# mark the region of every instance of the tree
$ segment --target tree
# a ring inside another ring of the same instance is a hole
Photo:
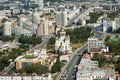
[[[66,30],[66,34],[70,36],[70,39],[72,43],[78,43],[87,41],[87,40],[91,35],[91,31],[92,31],[90,27],[79,27],[81,28],[76,28],[73,30]],[[84,35],[83,36],[83,34],[84,34]]]
[[[108,36],[105,38],[105,42],[107,42],[110,38],[110,36]]]
[[[48,73],[49,71],[47,66],[42,65],[38,63],[39,64],[33,64],[25,66],[21,69],[19,70],[17,70],[17,72],[30,74],[31,73],[35,73],[39,74]]]
[[[13,36],[8,36],[2,35],[4,36],[0,36],[0,40],[4,41],[4,42],[8,41],[12,41],[16,38]]]
[[[61,63],[59,59],[59,56],[56,61],[56,63],[54,63],[51,69],[51,73],[55,73],[60,71],[61,69]]]
[[[100,62],[99,63],[99,67],[103,67],[105,65],[106,61],[106,59],[104,55],[103,54],[95,53],[94,52],[93,60]]]
[[[91,19],[86,21],[88,23],[96,23],[97,19],[98,21],[99,16],[103,15],[103,13],[99,13],[95,12],[96,13],[89,13],[89,15]]]
[[[18,40],[20,43],[24,44],[28,44],[33,45],[40,44],[42,41],[41,37],[37,37],[34,33],[31,37],[29,36],[24,36],[23,34],[21,35],[20,36]]]
[[[53,45],[55,44],[55,37],[51,37],[48,43],[48,44]]]
[[[115,65],[115,70],[119,72],[120,74],[120,56]]]
[[[29,45],[21,44],[20,43],[19,48],[24,49],[29,49]]]

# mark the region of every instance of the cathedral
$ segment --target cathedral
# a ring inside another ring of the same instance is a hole
[[[70,37],[68,36],[66,36],[66,31],[65,33],[64,29],[62,29],[60,30],[60,34],[59,38],[57,37],[56,36],[55,49],[56,53],[58,51],[64,53],[72,53],[72,47],[70,45]]]

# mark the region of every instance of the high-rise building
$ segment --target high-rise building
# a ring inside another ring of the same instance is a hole
[[[67,25],[67,12],[65,11],[58,11],[56,14],[56,23],[57,27],[63,27]]]
[[[4,23],[4,35],[9,35],[9,37],[12,33],[11,28],[11,22],[7,21]]]
[[[40,23],[40,16],[35,10],[35,13],[33,13],[32,18],[33,23],[38,24]]]
[[[40,36],[45,36],[49,35],[49,29],[48,31],[49,25],[48,24],[48,20],[42,20],[40,23],[39,27],[37,29],[37,35]]]
[[[119,3],[120,3],[120,0],[115,0]]]
[[[35,4],[36,4],[41,8],[45,7],[44,6],[44,4],[43,0],[35,0]]]
[[[107,20],[103,20],[103,32],[106,32],[107,30]]]
[[[117,29],[116,21],[112,21],[112,29],[113,31]]]
[[[24,8],[27,10],[29,9],[30,4],[30,0],[25,0]]]

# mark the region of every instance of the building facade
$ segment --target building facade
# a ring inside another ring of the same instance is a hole
[[[11,26],[12,26],[11,22],[7,21],[4,23],[4,35],[6,35],[10,36],[12,33],[12,32],[11,29],[12,31]]]
[[[67,19],[67,12],[65,11],[60,11],[56,12],[56,23],[57,27],[62,27],[66,26],[68,22]]]
[[[47,73],[45,74],[40,75],[34,74],[29,75],[25,74],[6,74],[2,75],[1,73],[0,78],[0,80],[53,80],[50,73]]]
[[[39,25],[37,29],[37,36],[48,36],[49,34],[49,27],[48,20],[42,20]]]

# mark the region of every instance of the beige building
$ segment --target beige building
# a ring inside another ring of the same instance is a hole
[[[24,66],[28,64],[39,63],[43,62],[42,61],[41,59],[23,59],[16,61],[16,69],[18,70],[22,68],[22,66]]]
[[[56,57],[49,54],[47,54],[46,49],[41,49],[43,50],[34,50],[34,52],[28,52],[26,55],[20,56],[16,59],[16,69],[18,70],[22,68],[24,66],[33,64],[37,63],[41,63],[39,64],[48,66],[49,70],[50,70],[53,65],[56,61]]]
[[[34,63],[41,63],[39,64],[44,65],[47,63],[45,62],[48,57],[47,52],[46,54],[46,49],[41,49],[43,50],[34,50],[34,52],[26,52],[28,53],[22,56],[19,56],[16,60],[16,68],[17,70],[22,68],[23,66],[30,65]]]
[[[37,29],[37,35],[40,36],[48,36],[49,35],[49,31],[48,28],[49,30],[48,20],[42,20],[40,24]]]

